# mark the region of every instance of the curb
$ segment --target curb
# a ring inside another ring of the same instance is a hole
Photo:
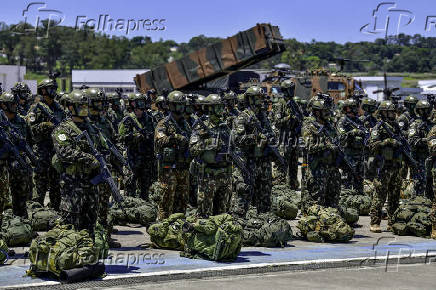
[[[225,266],[221,267],[196,269],[190,270],[175,270],[135,274],[107,276],[101,280],[88,281],[71,284],[61,284],[58,282],[51,281],[5,287],[5,289],[72,289],[98,287],[110,287],[151,282],[158,282],[217,277],[223,277],[291,271],[310,271],[337,268],[364,268],[385,266],[385,270],[396,268],[400,265],[415,264],[429,264],[436,261],[436,252],[433,251],[432,254],[426,253],[402,255],[391,255],[376,257],[367,257],[343,259],[330,259],[273,263],[265,263],[246,265]]]

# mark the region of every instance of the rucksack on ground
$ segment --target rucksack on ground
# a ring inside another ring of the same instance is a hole
[[[182,236],[182,228],[186,221],[186,216],[182,213],[176,213],[171,215],[166,219],[157,223],[151,225],[147,230],[147,232],[150,236],[151,241],[154,247],[157,248],[180,250],[184,250],[184,240]]]
[[[354,235],[354,229],[349,226],[341,216],[338,210],[333,208],[324,207],[317,205],[313,205],[308,210],[307,215],[301,218],[297,226],[299,229],[302,236],[308,240],[314,242],[345,242],[351,240]]]
[[[197,258],[218,261],[234,261],[237,257],[242,247],[243,231],[241,226],[228,214],[220,214],[222,215],[211,216],[206,219],[199,219],[194,222],[189,222],[189,218],[182,228],[184,244],[184,249],[180,256],[192,258]]]
[[[28,215],[32,225],[33,231],[47,231],[53,228],[60,220],[60,215],[55,211],[49,208],[43,207],[40,203],[31,201],[27,203],[27,209]]]
[[[32,239],[36,234],[32,229],[30,221],[17,216],[13,215],[12,210],[8,210],[3,213],[3,221],[1,231],[1,235],[3,239],[9,247],[22,246],[27,246],[31,243]]]
[[[0,265],[4,264],[6,261],[8,257],[8,251],[9,251],[8,247],[6,243],[3,239],[0,239]]]
[[[365,215],[363,216],[369,215],[370,210],[371,206],[371,197],[365,194],[360,194],[354,190],[352,189],[342,189],[341,191],[339,204],[344,208],[353,208],[357,210],[358,211],[358,215]]]
[[[396,211],[393,216],[393,221],[394,221],[392,226],[394,234],[399,235],[411,235],[421,237],[429,237],[431,232],[432,226],[430,218],[430,213],[432,205],[432,201],[424,197],[419,196],[408,200],[404,200]]]
[[[110,213],[112,218],[113,224],[118,225],[125,225],[128,223],[140,224],[147,227],[152,223],[156,221],[157,215],[157,208],[149,202],[143,200],[143,199],[131,197],[125,197],[121,204],[114,204],[112,208],[110,209]]]
[[[288,185],[279,184],[272,187],[271,202],[271,211],[275,213],[278,216],[284,219],[289,220],[295,219],[298,213],[298,205],[300,201],[299,195],[294,191],[290,189]]]
[[[239,222],[243,225],[244,235],[243,245],[246,246],[271,247],[284,247],[287,243],[287,242],[292,240],[293,236],[291,227],[287,221],[277,216],[273,213],[266,213],[258,214],[255,209],[252,209],[247,212],[246,218]]]

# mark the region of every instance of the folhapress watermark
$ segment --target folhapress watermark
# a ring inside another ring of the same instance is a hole
[[[100,14],[95,17],[91,17],[84,15],[73,16],[68,16],[69,19],[74,19],[75,29],[80,30],[86,29],[97,32],[112,33],[110,32],[122,33],[126,35],[139,31],[152,32],[163,31],[167,29],[166,24],[166,19],[153,17],[142,17],[138,19],[132,18],[127,19],[114,17],[108,14]],[[38,37],[48,37],[52,28],[66,22],[67,16],[60,10],[51,8],[44,2],[31,2],[23,9],[22,14],[23,19],[19,25],[15,26],[12,32],[18,34],[32,33],[38,35]],[[0,21],[0,29],[8,29],[8,25]]]
[[[397,36],[401,33],[404,33],[405,28],[414,26],[417,28],[421,26],[423,32],[436,34],[436,16],[429,15],[424,19],[416,19],[416,18],[412,10],[408,9],[403,9],[406,7],[400,7],[394,2],[380,2],[373,11],[369,22],[360,27],[360,32],[369,35]]]

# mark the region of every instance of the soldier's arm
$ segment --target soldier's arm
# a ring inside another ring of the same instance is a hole
[[[42,121],[40,120],[45,120],[47,118],[43,118],[42,114],[38,108],[34,107],[32,107],[29,111],[29,112],[25,119],[28,125],[33,136],[41,136],[48,137],[49,139],[52,129],[53,131],[54,125],[52,122],[46,121]]]
[[[156,127],[154,136],[155,140],[155,146],[157,149],[161,149],[173,145],[173,141],[171,137],[167,133],[167,128],[165,123],[164,120],[161,120]]]
[[[414,122],[410,125],[407,136],[408,138],[408,142],[412,148],[412,150],[416,150],[419,147],[426,146],[426,138],[421,138],[419,130],[419,128],[418,128],[420,123]]]
[[[55,150],[58,157],[63,163],[69,164],[73,164],[78,163],[85,166],[89,165],[97,159],[92,155],[84,152],[77,147],[75,142],[70,134],[68,134],[68,130],[61,127],[55,130],[52,134],[52,138]]]
[[[427,137],[427,144],[429,149],[429,153],[432,155],[436,155],[436,124],[435,127],[434,125],[428,134]]]
[[[236,119],[235,117],[234,125],[232,131],[233,137],[234,135],[234,140],[235,144],[239,147],[246,147],[255,144],[255,138],[254,134],[246,134],[245,124],[247,120],[240,114]]]
[[[195,157],[199,156],[203,153],[205,145],[204,142],[205,138],[207,138],[208,137],[204,135],[206,134],[201,134],[201,132],[197,130],[194,130],[190,138],[189,147],[190,152],[193,157]]]
[[[317,153],[325,150],[328,149],[328,143],[325,137],[319,134],[318,133],[315,127],[315,126],[309,124],[305,126],[304,125],[302,135],[305,142],[306,148],[308,153],[311,154]]]

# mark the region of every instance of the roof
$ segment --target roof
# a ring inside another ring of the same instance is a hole
[[[127,83],[134,83],[134,78],[137,74],[141,74],[145,72],[149,71],[149,69],[122,69],[118,70],[72,70],[72,83],[112,83],[116,84]]]
[[[358,76],[353,78],[356,80],[358,80],[364,82],[384,82],[384,77],[374,77],[362,76]],[[387,80],[388,81],[397,81],[401,82],[403,79],[403,77],[389,77],[388,75]]]

